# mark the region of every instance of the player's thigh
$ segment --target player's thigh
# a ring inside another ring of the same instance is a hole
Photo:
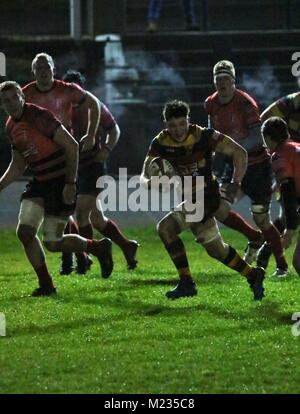
[[[220,233],[219,230],[216,220],[214,217],[212,217],[200,223],[192,223],[191,228],[191,230],[195,236],[197,242],[203,245],[203,246],[208,245],[219,238]]]
[[[249,166],[244,177],[242,181],[241,189],[251,200],[253,204],[262,205],[269,204],[272,196],[272,170],[271,165],[269,160],[266,160],[261,163]]]
[[[43,221],[44,217],[44,211],[43,200],[40,198],[31,198],[29,199],[23,199],[21,202],[18,218],[18,222],[16,231],[18,236],[20,240],[25,241],[29,238],[34,237],[37,233]]]
[[[46,248],[50,251],[58,251],[60,248],[60,244],[63,238],[65,228],[68,221],[69,217],[65,216],[55,216],[47,215],[44,220],[42,231],[43,237],[43,242]]]
[[[170,237],[174,236],[189,228],[191,226],[187,223],[186,218],[186,212],[183,205],[185,203],[180,203],[177,207],[161,219],[157,226],[157,230],[160,235]]]

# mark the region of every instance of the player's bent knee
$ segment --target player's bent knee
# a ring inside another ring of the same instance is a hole
[[[253,217],[253,218],[258,227],[262,230],[267,230],[271,225],[270,211],[270,207],[269,204],[254,204],[251,206],[251,210]]]
[[[202,229],[200,228],[195,235],[196,235],[196,241],[201,244],[206,248],[207,246],[210,250],[210,246],[212,242],[217,243],[221,238],[221,233],[220,235],[219,229],[216,223],[214,222],[213,224],[206,228]]]
[[[221,222],[225,220],[228,216],[231,209],[231,207],[230,203],[226,200],[222,198],[221,197],[220,204],[218,209],[214,214],[217,220]]]
[[[220,236],[216,238],[212,241],[211,242],[204,245],[205,248],[210,257],[211,257],[220,261],[222,261],[226,258],[228,251],[228,246],[224,244],[221,235]]]
[[[19,223],[16,231],[17,236],[24,246],[31,242],[36,235],[37,234],[37,230],[35,228],[28,225],[24,225]]]
[[[159,235],[162,237],[168,232],[167,229],[168,226],[166,221],[164,220],[161,221],[157,224],[156,229]]]
[[[18,222],[18,227],[22,225],[30,227],[35,229],[36,231],[37,232],[44,218],[44,208],[35,202],[30,199],[24,199],[26,200],[22,200],[19,213]]]
[[[169,215],[167,218],[163,219],[158,223],[157,227],[157,231],[161,239],[168,241],[174,240],[180,232],[178,228],[177,224]]]

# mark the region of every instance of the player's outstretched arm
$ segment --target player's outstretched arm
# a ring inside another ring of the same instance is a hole
[[[154,158],[149,155],[147,153],[147,155],[144,161],[142,171],[140,178],[140,185],[146,189],[150,189],[151,175],[150,177],[149,168],[150,164],[153,159]]]
[[[111,152],[116,145],[119,139],[120,134],[120,130],[119,126],[115,123],[114,127],[109,130],[106,138],[105,143],[101,148],[101,161],[106,161],[110,155]]]
[[[4,173],[0,179],[0,191],[1,191],[23,174],[26,168],[26,162],[24,158],[17,150],[13,150],[12,155],[12,159],[7,169]]]
[[[87,130],[86,135],[81,138],[83,145],[82,151],[86,151],[90,150],[94,147],[95,143],[95,137],[98,127],[100,121],[101,111],[101,107],[98,99],[94,95],[89,92],[86,92],[86,98],[83,105],[84,105],[88,108],[89,118],[88,126]]]
[[[216,148],[216,152],[221,152],[226,155],[232,158],[234,169],[233,177],[232,182],[240,184],[245,174],[247,168],[248,160],[248,155],[246,150],[233,140],[229,136],[223,135],[222,140],[220,140]],[[215,134],[219,134],[216,131]]]
[[[76,183],[78,166],[79,154],[78,150],[79,146],[76,141],[68,131],[61,125],[56,131],[53,139],[57,144],[63,148],[65,152],[66,162],[65,187],[63,192],[65,204],[71,204],[75,202],[76,194]]]
[[[223,134],[222,140],[220,140],[216,148],[216,151],[221,152],[226,155],[232,158],[234,170],[232,179],[231,183],[227,184],[226,192],[229,198],[233,200],[236,198],[240,189],[242,180],[245,174],[247,168],[248,160],[248,155],[246,150],[237,143],[227,136]],[[215,134],[219,134],[216,131]]]

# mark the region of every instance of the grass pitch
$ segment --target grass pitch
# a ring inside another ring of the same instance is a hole
[[[260,303],[254,302],[246,281],[239,275],[207,256],[202,248],[194,242],[191,233],[183,235],[192,271],[198,286],[198,297],[169,301],[163,294],[177,283],[176,272],[153,228],[139,230],[128,230],[129,236],[140,241],[139,266],[135,271],[128,272],[120,250],[114,246],[115,271],[107,281],[99,277],[98,263],[94,264],[88,276],[58,276],[59,255],[47,254],[49,266],[53,273],[58,293],[55,298],[32,298],[28,296],[37,284],[35,278],[13,231],[1,232],[0,309],[6,316],[6,337],[0,337],[0,393],[296,393],[300,392],[299,338],[291,334],[291,315],[300,310],[300,279],[293,270],[286,280],[273,282],[269,276],[265,283],[267,297]],[[234,232],[222,230],[225,239],[242,252],[245,241]],[[273,259],[268,273],[274,270]],[[290,262],[291,253],[289,249],[288,256]]]

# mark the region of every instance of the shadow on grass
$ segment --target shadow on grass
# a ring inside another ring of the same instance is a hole
[[[121,322],[137,317],[150,317],[163,316],[163,318],[174,318],[180,316],[185,316],[187,324],[195,318],[195,314],[201,313],[214,318],[218,323],[216,327],[206,327],[203,323],[203,328],[209,335],[222,335],[222,332],[229,330],[233,332],[240,331],[244,329],[253,329],[253,319],[255,319],[255,330],[264,329],[272,329],[277,325],[287,326],[291,325],[291,316],[289,313],[280,311],[279,305],[275,302],[267,302],[258,308],[248,309],[245,311],[225,311],[224,307],[203,303],[196,303],[197,298],[190,299],[189,305],[175,307],[174,304],[170,305],[166,301],[166,305],[150,304],[135,300],[130,300],[125,297],[117,298],[83,298],[82,302],[86,304],[96,305],[100,302],[102,306],[117,309],[121,312],[110,315],[108,320],[106,314],[102,317],[100,312],[98,317],[92,317],[78,318],[72,321],[63,321],[51,324],[39,325],[34,325],[30,324],[25,327],[21,327],[8,330],[6,339],[14,337],[41,335],[53,335],[68,332],[66,331],[85,328],[95,325],[104,325],[108,323]],[[219,325],[222,319],[240,322],[236,327],[231,327],[224,325],[221,330]],[[182,336],[182,331],[178,330],[178,335]],[[173,320],[175,325],[176,319]]]
[[[280,305],[276,302],[269,300],[264,299],[261,303],[255,303],[256,307],[250,309],[244,310],[239,309],[238,311],[230,309],[226,311],[223,306],[222,308],[218,307],[208,304],[205,307],[210,313],[228,320],[239,320],[243,324],[247,325],[247,322],[254,319],[260,328],[274,328],[274,326],[283,325],[291,325],[291,314],[287,312],[280,310]]]

